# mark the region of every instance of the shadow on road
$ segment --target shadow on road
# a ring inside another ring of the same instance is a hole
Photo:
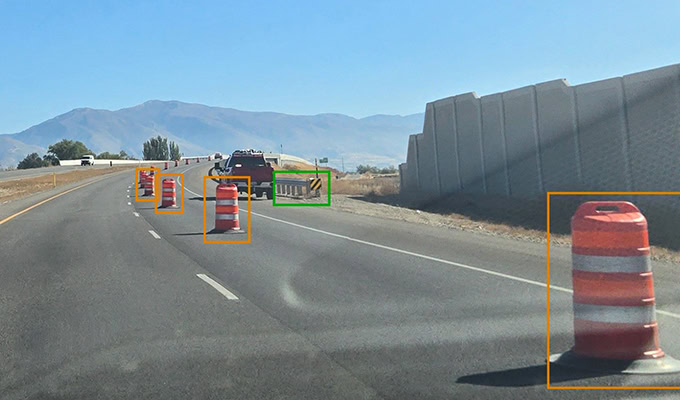
[[[484,373],[468,375],[461,377],[455,382],[475,385],[501,387],[543,386],[547,384],[546,375],[546,365],[538,365],[534,366],[496,371]],[[610,373],[584,371],[563,367],[556,364],[551,364],[550,372],[551,374],[551,383],[557,383],[613,375],[615,374]]]
[[[218,231],[214,229],[212,229],[205,234],[210,235],[230,235],[247,234],[247,233],[246,229],[241,232],[230,232]],[[173,234],[173,236],[202,236],[204,232],[193,232],[189,233],[183,233]]]

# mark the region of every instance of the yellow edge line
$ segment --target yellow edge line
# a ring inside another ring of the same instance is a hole
[[[1,225],[39,206],[47,202],[69,193],[76,190],[94,183],[101,181],[106,178],[103,178],[78,186],[57,194],[51,197],[37,203],[4,219],[0,221],[0,225]]]

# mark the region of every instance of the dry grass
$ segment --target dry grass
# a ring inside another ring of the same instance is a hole
[[[0,182],[0,204],[26,197],[30,195],[48,190],[53,188],[53,175],[49,174],[43,176]],[[87,179],[96,176],[109,174],[120,171],[134,168],[136,166],[124,166],[109,168],[78,170],[64,173],[56,174],[56,186],[62,186]]]
[[[352,179],[339,179],[333,180],[331,187],[331,194],[337,194],[360,195],[368,195],[381,196],[394,195],[399,193],[399,177],[379,177],[375,177]]]

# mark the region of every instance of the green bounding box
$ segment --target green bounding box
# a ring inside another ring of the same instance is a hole
[[[305,207],[316,207],[323,206],[330,207],[331,203],[331,171],[326,171],[304,170],[300,171],[294,170],[284,170],[282,171],[273,171],[272,193],[273,199],[273,206],[277,207],[280,206]],[[305,174],[312,173],[327,174],[328,180],[327,178],[328,186],[327,190],[328,196],[328,201],[325,203],[277,203],[276,188],[276,175],[279,174]]]

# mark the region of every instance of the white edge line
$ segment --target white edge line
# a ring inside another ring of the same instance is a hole
[[[319,233],[363,244],[412,256],[462,268],[525,283],[541,287],[547,288],[547,284],[540,282],[498,272],[467,265],[408,251],[374,243],[309,227],[271,217],[251,211],[251,214],[278,222]],[[549,289],[566,293],[572,294],[574,290],[551,284]],[[680,314],[677,314],[657,309],[655,313],[667,316],[680,319]],[[183,188],[198,197],[203,195],[196,193],[185,187]]]
[[[151,230],[148,231],[154,238],[159,239],[161,238],[155,231]]]
[[[206,275],[204,274],[197,274],[197,277],[201,279],[207,283],[219,292],[230,300],[239,300],[238,297],[218,283]]]
[[[319,233],[363,244],[412,256],[471,270],[505,278],[546,288],[548,284],[498,272],[467,265],[417,253],[391,247],[370,242],[313,228],[308,227],[256,213],[251,211],[252,214],[268,219],[287,224]],[[551,289],[568,293],[574,293],[569,289],[554,285],[550,285]]]
[[[135,212],[133,212],[133,213],[135,217],[139,217],[140,216],[139,213]]]

